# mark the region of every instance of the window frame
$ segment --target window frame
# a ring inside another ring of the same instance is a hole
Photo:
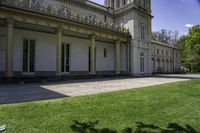
[[[144,52],[140,52],[140,73],[145,73],[145,53]]]
[[[160,49],[157,48],[157,55],[160,55]]]
[[[104,48],[103,54],[105,59],[106,57],[107,59],[107,48]]]
[[[104,15],[104,22],[107,22],[107,15]]]
[[[117,0],[116,5],[117,8],[120,8],[120,0]]]
[[[0,35],[0,51],[6,51],[6,35]]]
[[[145,38],[145,26],[144,22],[141,22],[140,25],[140,39],[145,40],[146,36]]]
[[[25,75],[34,75],[36,71],[36,52],[37,48],[36,50],[37,44],[37,40],[33,38],[23,38],[22,41],[22,74]],[[30,64],[31,66],[30,61],[30,53],[28,55],[28,60],[27,65],[28,69],[27,73],[25,70],[24,72],[24,40],[27,40],[28,42],[28,51],[30,52],[30,49],[31,45],[30,47],[31,43],[29,42],[34,41],[34,61],[33,59],[34,64],[34,68],[32,69],[34,69],[32,73],[30,70]]]
[[[63,42],[62,45],[61,54],[62,52],[61,57],[61,70],[62,74],[69,74],[71,69],[70,65],[71,67],[71,44],[69,43]],[[66,61],[68,55],[68,71],[66,71],[67,69],[66,68],[67,66]],[[62,59],[64,58],[64,63]],[[68,53],[66,53],[67,51],[68,48]]]
[[[146,8],[146,2],[148,1],[144,0],[139,0],[139,4],[141,7]]]

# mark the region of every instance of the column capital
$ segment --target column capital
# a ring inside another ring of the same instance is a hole
[[[95,34],[91,34],[90,37],[90,39],[92,39],[96,38],[96,35]]]
[[[62,26],[60,26],[54,29],[56,30],[54,31],[59,32],[63,32],[63,30]]]
[[[6,23],[15,23],[15,19],[10,17],[6,19]]]
[[[121,43],[121,39],[117,39],[116,41],[115,39],[115,43]]]

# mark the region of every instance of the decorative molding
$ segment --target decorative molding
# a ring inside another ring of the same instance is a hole
[[[27,12],[27,11],[11,9],[12,8],[1,7],[0,9],[0,13],[1,15],[6,17],[7,19],[7,16],[12,16],[15,21],[18,22],[24,22],[28,23],[33,24],[44,26],[52,26],[49,28],[56,28],[61,25],[62,25],[63,29],[65,30],[82,33],[87,34],[95,33],[98,36],[102,37],[101,35],[104,35],[101,33],[108,34],[104,36],[104,38],[108,38],[110,34],[111,36],[112,34],[112,38],[123,38],[123,40],[127,40],[129,34],[121,32],[113,30],[114,29],[109,29],[105,27],[100,27],[97,25],[93,25],[93,26],[89,23],[82,23],[78,22],[75,20],[73,20],[58,18],[48,15],[38,14],[31,12]]]

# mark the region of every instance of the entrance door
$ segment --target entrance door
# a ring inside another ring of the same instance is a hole
[[[69,68],[70,64],[70,48],[69,44],[67,44],[63,43],[62,46],[62,72],[65,73],[69,73],[69,72],[70,66]]]
[[[31,40],[25,39],[23,41],[23,72],[26,73],[34,73],[35,71],[35,40]]]

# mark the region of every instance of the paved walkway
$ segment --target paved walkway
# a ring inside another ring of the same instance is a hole
[[[15,103],[20,102],[24,102],[40,100],[49,99],[77,96],[78,96],[103,93],[108,92],[124,90],[137,88],[144,87],[169,83],[180,81],[185,81],[190,80],[194,78],[200,78],[200,75],[159,75],[158,77],[154,77],[134,78],[108,78],[81,80],[74,80],[58,82],[44,83],[38,84],[40,83],[26,84],[8,84],[0,85],[0,104]]]

